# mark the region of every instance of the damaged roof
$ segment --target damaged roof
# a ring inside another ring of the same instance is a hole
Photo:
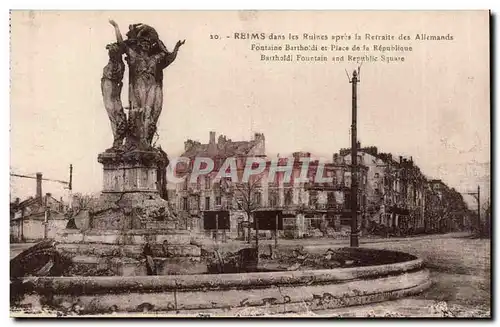
[[[254,140],[250,141],[235,141],[237,142],[229,141],[225,142],[222,144],[220,143],[212,145],[213,149],[210,149],[210,144],[204,144],[194,145],[188,150],[184,152],[182,156],[191,158],[194,157],[227,157],[248,156],[257,144],[257,141]]]

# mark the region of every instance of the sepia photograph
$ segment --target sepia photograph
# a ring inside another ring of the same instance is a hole
[[[252,10],[198,11],[10,10],[10,316],[14,318],[215,318],[222,317],[259,318],[457,318],[492,319],[491,99],[490,34],[491,14],[488,10],[438,11],[280,11]]]

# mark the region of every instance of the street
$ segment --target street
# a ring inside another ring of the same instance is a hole
[[[427,236],[403,239],[387,239],[370,242],[361,242],[361,246],[382,249],[401,251],[414,254],[423,259],[430,270],[433,283],[429,289],[420,295],[399,300],[357,307],[353,307],[331,310],[323,312],[315,312],[316,315],[365,317],[371,315],[403,316],[407,317],[416,316],[465,316],[486,317],[490,315],[491,284],[490,265],[490,239],[472,239],[461,233],[459,234],[431,235]],[[343,244],[348,247],[348,240]]]

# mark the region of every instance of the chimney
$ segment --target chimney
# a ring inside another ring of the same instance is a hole
[[[209,136],[210,136],[209,141],[208,148],[208,152],[210,156],[214,156],[217,152],[217,147],[215,139],[215,131],[210,131]]]
[[[20,201],[20,199],[21,198],[17,197],[16,196],[15,201],[16,206],[19,205]]]
[[[402,163],[403,159],[403,157],[401,156],[399,156],[399,162]]]
[[[37,174],[36,172],[36,198],[41,199],[42,197],[42,173],[38,172]]]
[[[215,133],[216,135],[215,131],[210,131],[209,144],[211,145],[215,144]]]

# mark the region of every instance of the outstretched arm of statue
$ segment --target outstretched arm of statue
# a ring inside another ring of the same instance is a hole
[[[171,64],[176,58],[179,49],[185,42],[185,40],[181,41],[179,40],[176,45],[173,51],[174,52],[171,52],[165,51],[167,55],[166,55],[165,59],[164,64],[163,63],[164,68]],[[164,45],[160,42],[161,46],[166,49]]]
[[[176,44],[175,49],[174,47],[174,52],[177,52],[181,45],[182,46],[184,43],[185,45],[185,40],[181,41],[179,40]]]
[[[109,22],[114,28],[116,37],[117,38],[117,42],[121,44],[123,43],[123,38],[122,36],[118,25],[114,20],[110,19]]]

